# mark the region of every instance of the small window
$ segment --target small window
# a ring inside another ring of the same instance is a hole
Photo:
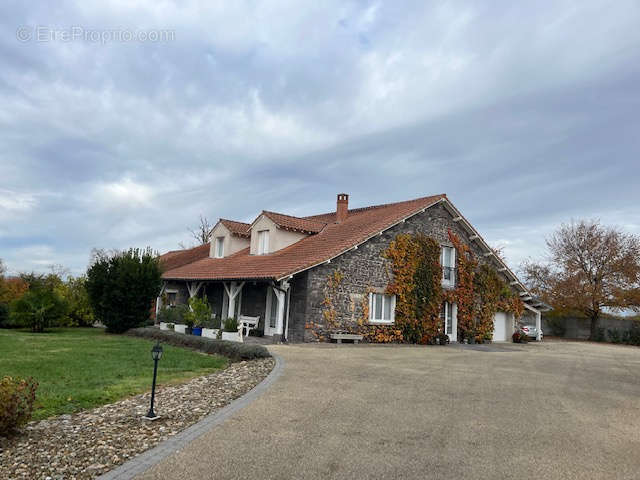
[[[373,293],[371,293],[369,300],[369,321],[372,323],[394,323],[395,306],[395,295],[388,295]]]
[[[263,255],[269,253],[269,230],[263,230],[258,232],[258,254]]]
[[[444,324],[445,333],[448,335],[452,335],[453,315],[453,309],[452,304],[448,302],[444,302],[441,309],[440,316]]]
[[[442,277],[443,284],[451,285],[455,285],[455,248],[447,246],[443,246],[441,256],[441,262],[443,273],[443,279]]]
[[[218,258],[223,258],[224,254],[224,241],[225,237],[216,237],[215,242],[215,257]]]

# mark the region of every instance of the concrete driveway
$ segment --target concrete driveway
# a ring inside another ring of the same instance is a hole
[[[583,343],[549,342],[519,346],[507,343],[490,348],[382,346],[279,346],[272,349],[286,361],[284,374],[264,395],[231,418],[138,477],[145,479],[303,479],[405,478],[500,479],[636,479],[640,477],[640,348]]]

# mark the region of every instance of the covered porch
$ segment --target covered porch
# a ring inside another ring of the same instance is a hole
[[[254,317],[259,317],[258,326],[250,332],[250,336],[266,337],[274,342],[287,341],[290,296],[291,290],[289,282],[285,280],[280,281],[266,280],[231,280],[227,281],[211,280],[180,280],[164,279],[160,294],[156,300],[156,315],[164,307],[171,307],[183,304],[188,304],[189,299],[195,297],[206,297],[212,311],[212,327],[217,329],[222,327],[226,318],[235,318],[240,324],[241,316]]]

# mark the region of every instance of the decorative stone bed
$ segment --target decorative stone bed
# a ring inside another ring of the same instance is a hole
[[[0,437],[0,479],[6,480],[21,479],[90,479],[108,471],[172,436],[246,393],[265,378],[274,367],[273,357],[229,364],[225,370],[191,380],[183,384],[158,387],[156,391],[155,411],[161,418],[151,422],[142,419],[149,407],[150,392],[125,399],[116,403],[71,415],[63,415],[28,424],[20,434],[10,439]]]

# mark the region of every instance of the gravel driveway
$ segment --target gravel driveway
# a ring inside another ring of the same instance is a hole
[[[272,349],[286,360],[285,373],[263,396],[220,426],[213,429],[138,477],[146,479],[307,478],[352,478],[559,479],[638,479],[640,467],[640,348],[586,343],[546,342],[542,344],[517,345],[507,344],[484,350],[458,346],[436,347],[376,346],[279,346]]]

